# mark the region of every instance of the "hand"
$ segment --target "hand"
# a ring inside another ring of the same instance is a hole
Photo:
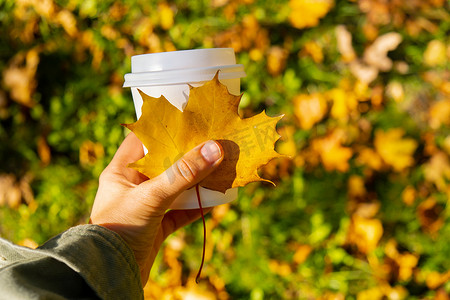
[[[219,165],[223,158],[223,150],[218,142],[211,141],[205,142],[190,151],[162,174],[149,180],[143,175],[133,169],[126,167],[130,163],[136,161],[144,156],[142,145],[134,133],[130,133],[125,139],[110,163],[101,174],[97,193],[90,218],[90,223],[100,225],[116,232],[126,241],[133,251],[140,270],[141,279],[143,286],[147,282],[151,268],[159,248],[166,237],[178,229],[198,219],[201,215],[199,209],[185,210],[171,210],[166,212],[171,204],[180,193],[194,186],[208,175]],[[205,213],[212,209],[204,209]]]

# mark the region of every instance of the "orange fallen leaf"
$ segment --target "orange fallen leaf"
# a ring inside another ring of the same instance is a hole
[[[334,4],[334,0],[290,0],[289,4],[291,11],[289,17],[291,24],[295,27],[299,29],[309,27],[313,27],[319,24],[319,19],[325,16]]]
[[[344,62],[349,62],[353,61],[356,57],[356,54],[353,48],[352,43],[352,36],[351,34],[344,25],[340,25],[336,27],[336,36],[338,49],[341,55]]]
[[[287,50],[281,47],[277,46],[273,46],[268,50],[267,65],[268,72],[273,76],[277,76],[283,72],[286,66],[286,62],[289,54]]]
[[[408,206],[411,206],[414,202],[415,201],[417,192],[416,191],[413,186],[409,185],[403,190],[402,195],[402,199],[404,203]]]
[[[381,158],[378,154],[377,152],[370,148],[364,148],[360,150],[360,151],[357,158],[356,157],[356,162],[360,165],[364,165],[374,170],[380,170],[383,164],[383,162]]]
[[[95,143],[89,140],[85,140],[80,147],[79,156],[80,162],[83,166],[90,165],[94,165],[97,161],[97,160],[102,158],[104,155],[104,149],[103,145],[99,143]]]
[[[314,93],[309,95],[305,94],[300,94],[296,96],[293,100],[294,104],[294,112],[300,124],[301,128],[306,129],[312,129],[313,125],[320,121],[325,115],[327,108],[326,100],[322,94]]]
[[[381,71],[389,71],[392,67],[393,63],[391,59],[387,55],[389,51],[396,49],[402,40],[402,36],[396,32],[391,32],[383,35],[377,38],[372,45],[367,48],[364,53],[364,62],[371,66],[376,68]]]
[[[300,56],[305,55],[310,56],[316,64],[317,63],[322,63],[324,58],[324,56],[322,48],[317,42],[313,41],[310,41],[305,43],[302,50],[299,54]]]
[[[348,184],[348,189],[347,187],[349,197],[353,198],[358,197],[362,197],[366,195],[367,193],[365,186],[364,178],[360,176],[356,175],[353,175],[349,177]]]
[[[323,138],[316,139],[312,141],[312,150],[320,155],[321,160],[326,170],[330,171],[335,170],[342,172],[346,172],[350,166],[348,160],[352,157],[353,153],[352,149],[348,147],[343,147],[342,144],[343,134],[341,130],[335,130],[331,133]]]
[[[312,250],[312,247],[308,245],[304,244],[306,245],[299,245],[293,257],[293,261],[298,264],[302,264],[308,257],[310,254]]]
[[[361,217],[355,214],[352,218],[351,226],[350,226],[348,234],[348,242],[357,246],[359,251],[366,254],[372,251],[377,247],[378,243],[381,238],[383,234],[383,227],[381,221],[377,219],[372,219]]]
[[[417,264],[419,260],[419,256],[418,255],[407,252],[400,253],[397,248],[397,243],[394,239],[390,239],[385,246],[386,261],[390,270],[390,274],[394,276],[401,281],[405,281],[410,279]]]
[[[433,154],[433,155],[428,163],[424,164],[423,169],[424,167],[424,174],[426,180],[435,184],[439,191],[445,191],[448,186],[448,182],[450,181],[450,161],[447,154],[441,151]]]
[[[289,276],[292,272],[291,266],[288,264],[284,262],[275,260],[270,260],[269,263],[269,268],[271,271],[271,272],[279,275],[283,277]]]
[[[183,112],[179,110],[163,97],[154,98],[140,92],[144,102],[142,108],[142,116],[136,123],[124,125],[135,133],[147,148],[149,152],[145,157],[129,166],[151,178],[157,176],[166,170],[185,153],[204,141],[217,139],[224,149],[224,159],[219,168],[198,184],[203,187],[225,193],[227,189],[244,185],[256,181],[271,181],[261,178],[256,170],[274,158],[283,156],[274,150],[274,144],[280,137],[276,131],[275,126],[282,116],[274,117],[269,117],[263,112],[250,118],[241,119],[238,114],[238,107],[241,97],[230,94],[225,85],[220,84],[217,72],[215,77],[200,87],[191,88],[188,102]]]
[[[424,53],[424,63],[429,66],[432,66],[445,65],[447,59],[446,58],[446,47],[445,43],[439,40],[433,40],[428,43],[428,44],[426,49]]]
[[[450,98],[443,100],[434,102],[430,108],[429,113],[429,124],[431,128],[435,129],[439,129],[442,125],[446,125],[449,126],[450,124]]]
[[[331,110],[331,116],[336,119],[342,121],[347,121],[352,113],[357,109],[358,102],[355,96],[352,92],[348,92],[341,88],[334,88],[327,93],[327,95],[331,100],[333,104]]]
[[[444,224],[444,221],[441,215],[443,208],[433,197],[429,197],[424,201],[417,207],[417,212],[418,218],[423,229],[427,232],[433,235],[437,233]]]
[[[426,285],[431,289],[435,289],[442,285],[450,280],[450,271],[444,272],[446,273],[440,273],[435,271],[431,271],[433,272],[428,273],[426,277]]]
[[[374,144],[377,152],[386,164],[392,166],[394,170],[401,171],[408,167],[412,166],[414,163],[414,159],[412,156],[414,152],[417,147],[417,143],[414,139],[408,138],[401,138],[404,134],[404,130],[400,128],[395,128],[389,130],[385,132],[381,130],[377,130],[375,133],[375,139]]]
[[[167,3],[163,2],[158,5],[159,14],[160,18],[160,23],[161,27],[165,30],[168,30],[173,26],[174,22],[174,14],[171,8]]]

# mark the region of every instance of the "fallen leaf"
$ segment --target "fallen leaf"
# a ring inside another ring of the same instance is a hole
[[[312,128],[314,124],[318,122],[324,117],[327,110],[327,106],[326,101],[323,95],[318,93],[314,93],[309,95],[305,94],[300,94],[296,96],[293,100],[294,106],[294,113],[298,120],[302,129],[306,129],[307,130]]]
[[[450,297],[448,293],[444,287],[442,287],[436,291],[435,298],[434,296],[433,300],[449,300],[450,298]]]
[[[16,182],[16,176],[9,174],[0,174],[0,206],[7,205],[12,208],[16,208],[20,205],[21,199],[21,193],[20,188]]]
[[[140,92],[143,99],[142,116],[136,123],[124,125],[135,133],[147,148],[149,152],[145,157],[129,166],[151,178],[157,176],[166,170],[184,154],[202,142],[209,140],[218,140],[224,149],[224,159],[219,168],[201,182],[200,186],[210,189],[223,192],[230,188],[242,186],[255,181],[270,181],[261,178],[257,173],[257,169],[269,162],[272,158],[281,157],[274,149],[274,144],[280,137],[276,131],[275,126],[282,116],[274,117],[269,117],[263,112],[250,118],[241,119],[238,114],[238,107],[241,97],[230,94],[225,86],[218,81],[218,71],[212,80],[199,87],[191,88],[188,102],[183,112],[174,107],[164,96],[154,98]]]
[[[289,17],[291,24],[295,27],[300,29],[308,27],[313,27],[319,24],[319,19],[325,16],[334,4],[334,0],[290,0],[289,4],[291,11]]]
[[[402,40],[402,36],[398,33],[394,32],[390,32],[383,35],[377,38],[372,45],[367,48],[364,53],[364,62],[371,66],[375,67],[381,71],[389,71],[392,67],[393,64],[391,59],[387,57],[387,53],[392,50],[396,49]]]
[[[380,170],[383,165],[383,162],[381,158],[378,154],[377,152],[370,148],[365,148],[361,149],[356,159],[356,162],[360,165],[364,165],[374,170]]]
[[[443,208],[440,204],[439,205],[433,197],[429,197],[424,201],[417,207],[417,213],[419,221],[423,229],[430,234],[434,234],[438,232],[440,228],[444,225],[444,221],[441,215]]]
[[[390,239],[385,246],[386,261],[391,271],[389,273],[396,278],[396,280],[404,281],[408,280],[412,276],[414,269],[417,265],[419,259],[418,255],[407,252],[400,253],[397,248],[397,243],[394,239]]]
[[[408,185],[403,191],[401,197],[402,197],[402,201],[408,206],[411,206],[414,202],[415,201],[417,192],[416,191],[413,186]]]
[[[25,238],[17,243],[18,245],[26,247],[33,249],[36,249],[39,245],[33,240],[29,238]]]
[[[377,219],[370,219],[362,217],[357,215],[353,215],[351,224],[349,229],[348,236],[348,242],[352,244],[356,245],[359,251],[366,254],[372,251],[377,247],[378,243],[381,238],[383,234],[383,227],[381,221]]]
[[[33,48],[24,55],[23,53],[19,53],[13,57],[10,64],[3,72],[3,80],[5,85],[10,91],[11,98],[15,101],[28,107],[33,107],[35,103],[32,97],[37,84],[35,76],[40,59],[39,56],[39,52],[37,48]]]
[[[429,124],[431,128],[436,129],[440,128],[443,125],[450,125],[450,98],[448,99],[442,100],[433,102],[433,103],[429,110]]]
[[[353,61],[356,57],[356,55],[352,45],[352,36],[350,32],[348,31],[344,25],[340,25],[336,27],[336,36],[338,49],[341,55],[344,62],[348,62]]]
[[[379,300],[383,299],[384,294],[381,287],[374,287],[372,288],[358,292],[356,299],[359,300]]]
[[[424,53],[424,63],[429,66],[435,66],[444,65],[446,62],[446,46],[444,42],[437,40],[433,40],[428,43],[428,44],[426,49]]]
[[[359,61],[354,61],[350,63],[350,70],[355,77],[362,82],[368,84],[375,80],[377,78],[378,74],[378,69],[372,66],[370,66],[363,64]]]
[[[269,268],[271,271],[271,272],[279,275],[283,277],[285,277],[291,274],[292,272],[290,265],[284,262],[275,260],[270,260],[269,263]]]
[[[304,44],[302,51],[301,50],[300,55],[307,55],[311,57],[315,63],[322,63],[324,57],[323,53],[322,48],[317,42],[313,41],[309,41]]]
[[[51,160],[51,151],[49,146],[44,136],[41,136],[38,138],[37,145],[38,154],[40,158],[43,165],[45,166],[49,164]]]
[[[434,183],[439,190],[444,192],[450,181],[450,162],[448,157],[445,152],[439,151],[433,155],[428,163],[424,164],[424,171],[425,179],[430,182]]]
[[[268,50],[267,65],[268,72],[273,76],[277,76],[278,75],[285,69],[287,57],[288,57],[288,51],[281,47],[277,46],[273,46]]]
[[[331,100],[333,104],[331,110],[331,116],[336,119],[340,120],[344,122],[348,120],[350,116],[357,108],[358,102],[354,94],[346,91],[341,88],[334,88],[326,94]]]
[[[362,197],[366,195],[367,193],[365,186],[364,179],[360,176],[356,175],[352,175],[349,179],[347,184],[347,188],[349,197],[353,198],[358,197]]]
[[[402,285],[398,285],[393,287],[391,287],[388,284],[387,287],[386,292],[385,292],[387,299],[396,300],[402,300],[407,298],[408,294],[408,290],[404,287]]]
[[[345,295],[342,293],[334,293],[330,291],[325,291],[322,295],[317,298],[317,300],[345,300]]]
[[[402,40],[402,36],[398,33],[394,32],[390,32],[379,37],[368,47],[365,49],[362,60],[352,60],[350,63],[350,70],[354,76],[364,83],[368,84],[377,78],[379,71],[385,72],[392,69],[393,63],[391,59],[387,55],[389,51],[396,49]]]
[[[72,38],[76,36],[78,32],[77,25],[77,21],[73,14],[70,11],[66,10],[61,10],[57,15],[55,20],[58,23],[62,26],[68,35]]]
[[[389,130],[385,132],[381,130],[377,130],[375,133],[375,139],[374,144],[377,152],[386,164],[392,166],[394,170],[401,171],[408,167],[412,166],[414,163],[414,159],[412,156],[414,152],[417,147],[417,143],[414,139],[408,138],[401,138],[404,134],[404,130],[400,128],[395,128]]]
[[[158,5],[161,29],[162,27],[164,30],[168,30],[173,26],[174,22],[174,14],[171,8],[167,3],[163,2]]]
[[[307,259],[310,254],[312,250],[312,247],[309,245],[299,245],[295,252],[293,257],[293,261],[298,264],[301,264]]]
[[[15,176],[11,174],[0,174],[0,206],[7,205],[11,208],[16,209],[20,206],[23,199],[25,203],[27,203],[30,210],[32,213],[37,208],[37,204],[35,201],[33,192],[31,188],[30,183],[33,178],[30,174],[26,174],[26,175],[19,179]]]
[[[293,126],[284,126],[278,129],[278,131],[282,137],[278,142],[277,145],[277,152],[286,156],[294,158],[296,156],[297,152],[297,143],[295,142],[294,135],[297,129]]]
[[[362,202],[354,204],[354,208],[353,209],[355,210],[354,214],[367,219],[373,218],[378,212],[380,208],[380,202],[375,200],[372,200],[368,202]]]
[[[79,155],[80,163],[83,165],[94,165],[98,159],[102,158],[104,155],[104,150],[103,145],[99,143],[95,143],[89,140],[85,140],[80,147],[80,151]]]
[[[447,154],[450,155],[450,135],[449,135],[444,139],[443,143],[443,147]]]
[[[250,14],[244,17],[241,24],[238,24],[219,34],[214,37],[214,42],[217,47],[230,47],[234,49],[236,53],[240,52],[244,50],[249,50],[250,55],[253,60],[259,60],[263,58],[266,51],[270,45],[269,33],[266,29],[259,25],[257,18],[254,15]]]
[[[393,81],[388,84],[386,88],[386,94],[390,97],[396,102],[400,102],[403,101],[404,97],[404,91],[403,87],[401,83],[396,81]]]
[[[335,130],[331,133],[323,138],[316,139],[312,141],[312,150],[320,155],[321,160],[326,170],[330,171],[337,170],[341,172],[345,172],[349,169],[349,165],[348,161],[351,157],[353,153],[352,149],[348,147],[343,147],[341,143],[342,143],[343,135],[341,130]]]

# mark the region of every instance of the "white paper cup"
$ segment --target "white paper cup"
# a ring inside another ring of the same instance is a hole
[[[213,48],[211,49],[199,49],[157,53],[138,55],[131,58],[131,73],[126,74],[123,87],[130,87],[135,107],[137,118],[141,117],[143,101],[137,89],[150,96],[157,98],[163,95],[169,102],[182,111],[187,103],[189,95],[189,85],[196,87],[202,85],[213,78],[219,69],[219,81],[227,86],[230,93],[236,95],[240,94],[240,78],[246,76],[243,65],[236,64],[235,55],[233,48]],[[228,189],[225,194],[200,187],[200,196],[202,203],[202,207],[210,207],[230,202],[237,198],[237,188]],[[178,196],[173,203],[170,208],[175,209],[191,209],[199,207],[195,188],[191,188]],[[144,148],[145,154],[148,151]]]

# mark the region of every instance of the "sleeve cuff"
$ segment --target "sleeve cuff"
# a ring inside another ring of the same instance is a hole
[[[135,260],[132,250],[118,234],[104,227],[97,225],[81,225],[72,228],[46,242],[46,243],[37,249],[42,252],[64,263],[76,272],[80,274],[85,280],[96,292],[101,298],[112,299],[143,299],[143,290],[141,282],[139,268]]]

